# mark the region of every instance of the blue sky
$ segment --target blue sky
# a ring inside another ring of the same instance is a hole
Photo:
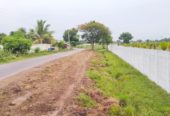
[[[48,23],[51,24],[51,29],[55,31],[55,36],[57,39],[61,39],[64,31],[66,29],[78,26],[80,24],[93,20],[99,21],[99,22],[103,23],[111,29],[113,37],[116,40],[122,32],[127,32],[127,31],[132,33],[135,39],[144,39],[142,40],[151,39],[160,39],[166,37],[170,37],[170,0],[0,0],[0,32],[8,33],[13,30],[15,30],[20,27],[25,27],[26,29],[35,28],[36,20],[40,19],[47,20]]]

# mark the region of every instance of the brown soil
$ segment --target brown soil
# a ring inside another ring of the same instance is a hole
[[[22,73],[18,74],[0,82],[1,83],[0,90],[0,116],[47,116],[66,115],[70,115],[73,113],[70,110],[69,106],[72,107],[71,103],[78,90],[77,90],[81,85],[84,81],[85,73],[87,69],[89,62],[95,54],[94,52],[90,51],[84,51],[71,56],[70,56],[54,61],[42,66],[36,67]],[[95,93],[90,95],[95,97],[96,93]],[[68,104],[68,109],[66,110],[67,106]]]
[[[116,99],[111,97],[107,97],[104,95],[103,95],[102,91],[97,88],[96,86],[96,82],[88,77],[85,76],[81,81],[78,86],[79,87],[75,89],[74,92],[70,98],[70,100],[65,104],[63,109],[64,109],[60,114],[60,115],[65,116],[105,116],[109,115],[109,111],[112,106],[120,107],[120,101]],[[96,103],[96,106],[91,108],[85,107],[83,106],[81,102],[78,98],[79,98],[80,93],[84,93],[91,97]],[[96,55],[92,58],[96,60],[101,60],[99,55],[98,54],[94,54]],[[89,69],[93,69],[93,65],[91,62],[90,65],[88,67]],[[102,65],[101,67],[103,67]]]
[[[64,109],[61,113],[62,116],[107,116],[110,108],[113,106],[119,106],[119,101],[117,99],[105,97],[100,90],[99,90],[94,86],[95,84],[96,83],[87,77],[84,77],[79,85],[79,89],[78,87],[74,92],[74,93],[71,97],[68,103],[66,105],[65,103]],[[82,106],[78,99],[80,92],[82,93],[82,92],[87,94],[89,96],[95,101],[97,105],[93,108],[87,108]]]

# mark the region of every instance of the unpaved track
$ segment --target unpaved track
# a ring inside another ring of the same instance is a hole
[[[49,63],[44,66],[37,67],[25,72],[16,75],[10,78],[16,79],[11,81],[7,85],[0,89],[0,112],[1,116],[60,116],[64,106],[69,101],[72,96],[74,92],[75,88],[77,88],[80,82],[85,75],[85,73],[87,69],[89,61],[91,60],[94,55],[94,52],[90,51],[82,51],[82,52],[75,54],[71,56],[65,57]]]

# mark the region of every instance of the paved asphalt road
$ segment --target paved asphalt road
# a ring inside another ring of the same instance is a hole
[[[45,56],[34,58],[29,59],[25,60],[12,63],[6,64],[4,64],[0,65],[0,80],[1,80],[8,77],[23,71],[37,66],[47,63],[50,61],[57,59],[62,58],[66,56],[68,56],[76,53],[82,51],[82,49],[73,49],[75,50],[64,52],[63,52],[51,55]]]

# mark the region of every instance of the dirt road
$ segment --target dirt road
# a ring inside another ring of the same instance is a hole
[[[64,57],[64,58],[53,61],[45,65],[33,68],[25,72],[16,75],[11,78],[3,81],[4,85],[0,90],[0,112],[1,116],[56,116],[60,115],[63,110],[64,105],[68,102],[69,102],[69,99],[72,95],[80,82],[85,75],[85,71],[87,70],[88,64],[94,55],[94,52],[90,51],[82,51],[82,52],[74,54],[75,55]]]

